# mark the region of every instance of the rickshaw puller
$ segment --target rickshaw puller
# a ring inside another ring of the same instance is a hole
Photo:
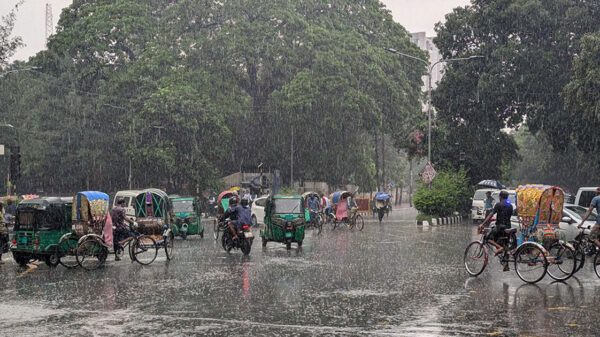
[[[505,230],[511,227],[510,219],[513,213],[513,206],[507,203],[508,195],[507,191],[501,191],[499,195],[499,202],[494,207],[491,213],[486,218],[479,227],[481,231],[484,227],[484,225],[490,221],[494,214],[497,214],[496,225],[493,231],[486,236],[487,241],[497,248],[495,255],[501,254],[505,248],[496,242],[501,235],[503,235]],[[504,265],[504,271],[508,271],[509,269],[508,263]]]
[[[125,220],[130,224],[134,224],[134,221],[126,216],[124,207],[126,203],[124,199],[120,198],[117,202],[117,206],[113,209],[111,213],[111,217],[115,226],[114,237],[114,248],[115,252],[124,244],[134,236],[130,229],[125,225]],[[117,254],[115,257],[115,261],[119,261],[120,258]]]

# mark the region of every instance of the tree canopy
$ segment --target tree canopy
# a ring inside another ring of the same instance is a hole
[[[215,178],[265,162],[267,169],[280,169],[287,182],[293,157],[295,179],[317,179],[336,184],[356,183],[368,189],[375,184],[373,138],[387,134],[399,149],[409,147],[410,136],[422,121],[420,98],[424,66],[407,63],[384,50],[388,46],[419,57],[427,57],[410,40],[405,29],[394,21],[379,0],[294,1],[290,0],[195,1],[75,0],[61,15],[57,31],[48,44],[48,49],[37,54],[27,64],[39,66],[43,70],[10,78],[0,84],[0,96],[7,104],[0,107],[0,120],[12,121],[21,131],[25,187],[58,192],[92,187],[111,191],[128,186],[129,160],[132,164],[132,186],[137,187],[156,185],[189,192],[196,184],[209,189]]]

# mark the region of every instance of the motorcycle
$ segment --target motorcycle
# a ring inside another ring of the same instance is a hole
[[[222,245],[223,249],[229,253],[233,249],[240,249],[244,255],[250,255],[251,247],[253,242],[254,236],[251,229],[250,230],[250,225],[243,225],[241,230],[238,230],[237,239],[234,239],[231,231],[229,227],[225,228],[222,237]]]

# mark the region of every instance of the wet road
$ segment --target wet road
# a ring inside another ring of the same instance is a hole
[[[255,336],[370,335],[427,336],[470,335],[572,336],[599,335],[597,306],[600,301],[600,282],[587,263],[584,271],[565,283],[552,283],[548,277],[536,285],[526,285],[512,272],[503,273],[495,260],[479,278],[469,278],[462,265],[462,256],[467,243],[476,237],[473,225],[455,225],[422,228],[401,219],[410,217],[398,210],[382,225],[368,221],[363,232],[325,229],[319,237],[309,233],[301,250],[286,251],[283,245],[270,242],[264,251],[258,239],[254,244],[251,256],[245,260],[239,250],[228,255],[212,239],[210,228],[205,239],[193,237],[175,242],[176,258],[167,264],[163,251],[152,265],[143,267],[126,261],[114,262],[112,256],[105,267],[97,271],[67,270],[61,266],[51,270],[42,263],[37,268],[21,269],[11,260],[0,267],[0,335],[71,336],[146,335]]]

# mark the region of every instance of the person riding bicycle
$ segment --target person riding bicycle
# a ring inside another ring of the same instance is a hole
[[[503,236],[505,230],[511,227],[510,219],[513,213],[513,207],[508,200],[508,193],[505,191],[501,191],[499,195],[499,201],[479,227],[480,232],[484,228],[485,224],[490,221],[494,214],[497,215],[495,228],[486,236],[486,240],[491,244],[497,248],[495,254],[497,255],[503,252],[505,248],[497,243],[499,237]],[[509,266],[507,262],[504,266],[504,271],[509,271]]]
[[[581,222],[578,226],[578,229],[581,229],[585,222],[589,217],[594,209],[595,208],[597,213],[600,214],[600,187],[597,187],[595,192],[596,196],[592,200],[588,209]],[[596,224],[593,226],[588,238],[598,247],[600,247],[600,216],[596,216]]]
[[[112,209],[111,214],[111,218],[115,227],[113,235],[113,242],[114,250],[116,253],[120,246],[121,246],[129,240],[134,237],[134,234],[126,224],[125,226],[125,220],[130,224],[134,224],[134,221],[126,216],[126,213],[124,208],[126,204],[125,200],[122,198],[117,199],[117,206]],[[115,253],[115,261],[119,261],[120,257]]]
[[[312,194],[308,197],[307,204],[309,210],[310,218],[311,223],[314,219],[316,215],[319,211],[320,206],[319,199],[316,194]]]
[[[251,225],[252,223],[251,211],[249,206],[250,202],[246,197],[241,200],[241,204],[237,205],[237,200],[230,200],[229,207],[225,212],[220,218],[220,221],[223,221],[228,218],[230,219],[229,223],[229,227],[233,236],[233,240],[239,239],[237,235],[239,229],[240,231],[243,225]]]

